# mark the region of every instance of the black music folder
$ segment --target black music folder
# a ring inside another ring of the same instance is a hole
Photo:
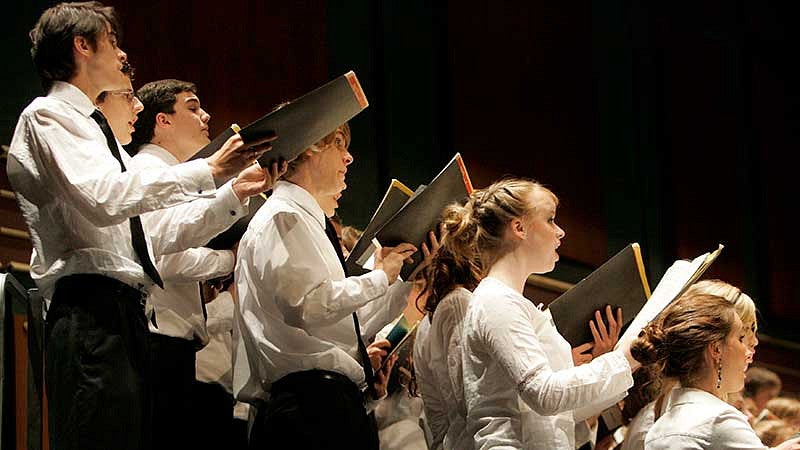
[[[428,240],[428,231],[435,231],[443,210],[447,205],[464,200],[472,191],[472,185],[461,155],[457,153],[439,174],[425,188],[418,192],[377,232],[375,237],[380,245],[392,247],[405,242],[410,243],[418,247]],[[404,265],[400,275],[406,280],[423,259],[422,251],[418,250],[413,257],[413,263]]]
[[[261,156],[258,161],[262,167],[269,167],[272,162],[280,160],[291,161],[308,148],[335,130],[340,125],[350,120],[368,106],[367,99],[354,72],[351,71],[274,110],[241,129],[234,125],[213,139],[211,143],[202,148],[193,158],[207,157],[216,152],[233,133],[238,132],[246,144],[256,141],[274,132],[278,138],[272,142],[272,149]]]

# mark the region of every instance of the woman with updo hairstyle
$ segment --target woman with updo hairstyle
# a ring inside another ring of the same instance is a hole
[[[703,280],[693,284],[687,290],[683,297],[692,297],[705,294],[722,297],[729,301],[742,322],[745,333],[745,345],[750,349],[748,364],[752,363],[752,359],[758,342],[756,333],[757,329],[756,310],[755,305],[751,297],[733,285],[720,280]],[[638,411],[634,411],[635,415],[628,426],[621,450],[644,450],[645,437],[655,420],[663,414],[666,403],[666,398],[675,386],[675,380],[666,380],[663,384],[658,371],[648,369],[647,373],[654,373],[651,383],[659,387],[660,392],[656,392],[653,397],[653,401],[647,404]],[[628,399],[626,399],[626,409],[628,406]],[[729,397],[728,402],[734,404]],[[632,414],[629,410],[628,414]]]
[[[618,350],[607,352],[580,366],[574,366],[570,344],[559,334],[548,311],[542,311],[522,295],[527,278],[533,273],[544,273],[552,271],[558,258],[556,251],[566,233],[554,222],[558,198],[541,184],[526,179],[505,179],[473,194],[464,209],[459,212],[462,232],[469,236],[480,259],[484,277],[473,293],[464,321],[462,351],[463,379],[467,409],[467,431],[474,439],[473,448],[554,449],[574,450],[575,446],[575,425],[620,400],[632,383],[631,369],[639,366],[627,351],[629,343],[620,342]]]
[[[645,450],[686,449],[766,449],[753,430],[744,414],[726,402],[728,394],[741,390],[744,384],[745,372],[752,354],[746,343],[747,332],[732,302],[718,295],[687,292],[663,311],[646,327],[630,348],[631,355],[644,365],[653,366],[666,379],[675,380],[679,385],[668,395],[665,411],[648,432],[645,439]],[[776,447],[781,450],[800,449],[800,439],[792,439]]]
[[[419,297],[425,299],[425,310],[427,314],[418,327],[414,350],[415,371],[419,388],[424,404],[425,414],[432,436],[431,449],[459,450],[472,447],[472,436],[466,432],[466,415],[461,358],[461,347],[463,340],[463,322],[472,291],[477,285],[481,276],[480,262],[472,246],[474,236],[461,218],[466,215],[464,205],[455,204],[447,207],[442,214],[441,226],[442,236],[439,249],[423,272],[424,287]]]
[[[755,304],[751,297],[737,287],[723,281],[716,279],[704,280],[695,283],[689,287],[684,295],[688,296],[698,294],[709,294],[719,296],[724,298],[731,302],[737,314],[741,320],[746,334],[745,339],[745,343],[751,351],[751,359],[747,362],[752,364],[752,357],[755,352],[755,348],[758,344],[757,333],[757,317]]]

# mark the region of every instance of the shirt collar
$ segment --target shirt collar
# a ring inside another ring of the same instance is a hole
[[[724,403],[723,401],[714,395],[706,391],[700,389],[683,387],[680,387],[675,389],[670,393],[669,402],[670,407],[677,405],[691,403],[716,403],[720,402]]]
[[[493,284],[500,290],[505,291],[506,293],[516,297],[520,297],[520,293],[515,290],[498,279],[490,276],[485,276],[481,282],[482,283],[484,282]]]
[[[48,97],[54,98],[63,101],[72,106],[85,116],[88,117],[97,109],[93,102],[85,93],[75,86],[67,82],[61,81],[55,81],[48,93]]]
[[[161,160],[171,166],[179,164],[180,162],[174,155],[164,148],[158,145],[150,143],[148,143],[141,146],[136,154],[149,154]]]
[[[303,188],[293,183],[282,180],[279,180],[274,187],[272,196],[295,204],[313,217],[320,225],[324,230],[325,226],[325,214],[313,196]]]

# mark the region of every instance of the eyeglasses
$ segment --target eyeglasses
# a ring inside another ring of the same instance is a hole
[[[134,93],[132,89],[120,89],[122,90],[117,90],[107,91],[107,94],[117,96],[123,97],[128,103],[132,103],[134,98]]]

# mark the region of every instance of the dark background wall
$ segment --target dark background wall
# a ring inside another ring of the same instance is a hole
[[[639,2],[616,0],[583,3],[473,0],[454,2],[343,0],[278,2],[115,0],[125,28],[123,47],[138,70],[135,85],[170,76],[197,82],[203,104],[212,115],[212,132],[234,123],[246,124],[280,101],[291,99],[348,70],[356,70],[371,107],[352,121],[354,163],[340,211],[345,221],[363,227],[392,177],[412,186],[429,181],[455,151],[461,152],[478,188],[506,173],[534,177],[551,186],[561,199],[558,221],[567,231],[559,267],[551,276],[573,283],[629,242],[641,242],[653,286],[674,259],[694,257],[723,243],[727,248],[708,274],[737,284],[753,295],[763,315],[762,330],[769,336],[800,342],[793,326],[800,309],[798,242],[791,219],[797,193],[800,87],[794,59],[798,43],[797,8],[778,1]],[[49,2],[37,1],[15,5],[2,43],[7,77],[1,85],[0,142],[9,143],[18,112],[40,91],[29,59],[26,32]],[[5,261],[26,261],[27,243],[1,236]],[[5,226],[21,226],[12,219],[14,202],[1,199]]]

